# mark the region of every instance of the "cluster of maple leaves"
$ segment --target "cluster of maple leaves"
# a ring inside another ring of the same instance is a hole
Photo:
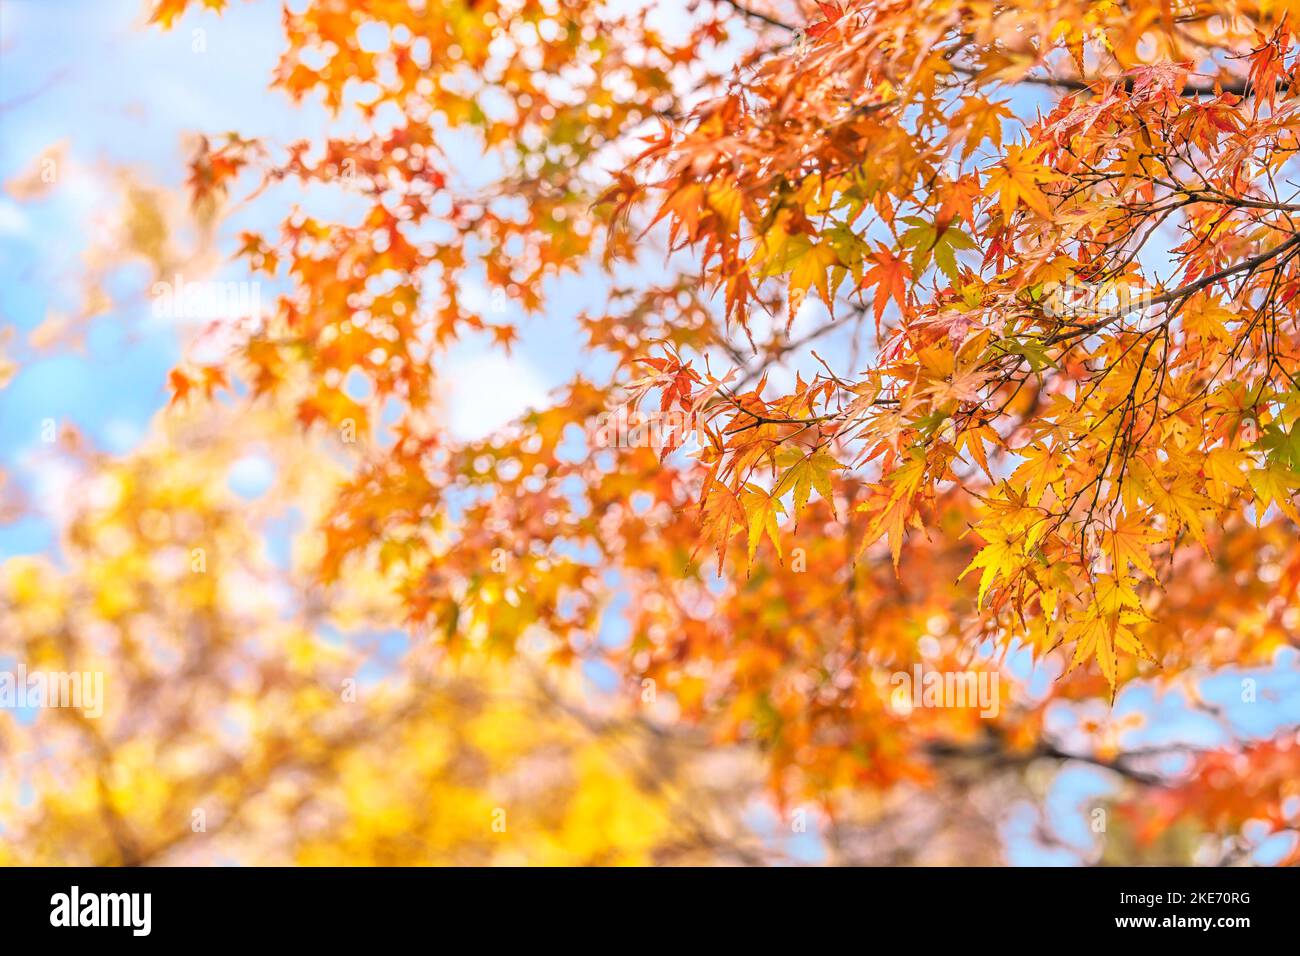
[[[1300,68],[1287,4],[1060,0],[1047,5],[948,0],[691,5],[685,39],[668,39],[643,8],[620,14],[584,0],[453,3],[315,0],[285,13],[286,52],[272,87],[362,120],[364,130],[309,143],[261,144],[234,136],[205,147],[194,163],[194,202],[209,202],[256,169],[255,189],[341,182],[370,201],[361,222],[324,222],[294,208],[278,235],[242,235],[238,250],[252,269],[291,280],[272,317],[230,364],[254,395],[291,398],[303,426],[334,431],[354,421],[367,436],[386,401],[402,408],[390,440],[369,442],[326,527],[325,581],[376,558],[395,580],[412,622],[451,646],[512,650],[528,632],[551,634],[557,664],[593,652],[616,568],[633,635],[617,666],[670,689],[687,718],[714,720],[721,734],[764,742],[778,792],[925,778],[935,738],[1031,750],[1054,700],[1113,696],[1135,674],[1173,680],[1194,668],[1267,663],[1300,636],[1295,491],[1300,485],[1298,342]],[[525,314],[546,316],[551,281],[601,268],[614,286],[607,312],[578,318],[592,350],[617,359],[607,379],[576,378],[545,407],[483,441],[454,442],[433,410],[446,345],[476,335],[510,348],[515,318],[476,314],[459,292],[474,277]],[[879,692],[880,676],[916,662],[962,667],[983,641],[1063,656],[1068,678],[989,722],[954,713],[897,716]],[[590,437],[621,401],[690,422],[659,448],[561,449],[573,428]],[[490,187],[472,186],[438,145],[446,129],[470,133],[502,171]],[[792,355],[816,357],[816,369],[782,387],[771,371]],[[626,278],[667,253],[675,275],[661,283]],[[815,339],[851,330],[852,356],[815,352]],[[357,369],[373,384],[373,399],[359,403],[342,384]],[[374,22],[387,28],[386,50],[368,50],[357,31]],[[187,3],[162,0],[154,17],[168,26]],[[828,320],[799,332],[815,295]],[[723,585],[700,566],[712,551]],[[225,382],[193,368],[184,381]]]
[[[1191,65],[1231,39],[1205,15],[1179,16],[1166,44],[1188,60],[1136,66],[1124,45],[1158,25],[1120,5],[1058,5],[1047,19],[1029,10],[982,11],[977,5],[910,3],[821,8],[816,33],[795,53],[766,59],[751,80],[708,105],[688,132],[668,132],[646,155],[663,165],[674,239],[697,250],[725,288],[728,315],[744,322],[759,278],[783,276],[792,311],[812,287],[832,309],[839,289],[872,311],[878,355],[865,375],[827,371],[777,399],[758,388],[731,396],[711,437],[714,462],[701,495],[710,534],[722,548],[735,527],[749,527],[750,557],[760,533],[776,541],[783,497],[807,474],[824,483],[833,469],[879,469],[858,509],[870,517],[860,547],[887,536],[897,566],[905,538],[929,524],[936,496],[957,485],[973,500],[969,522],[982,545],[970,564],[991,634],[1024,638],[1040,649],[1072,645],[1072,666],[1093,658],[1113,690],[1122,653],[1154,661],[1163,573],[1182,547],[1200,547],[1211,559],[1233,523],[1297,519],[1295,340],[1286,305],[1296,294],[1294,208],[1282,179],[1295,152],[1294,58],[1285,17],[1269,32],[1252,23],[1238,92],[1195,85]],[[1078,86],[1004,145],[1002,120],[1013,116],[1006,89],[1063,72]],[[1140,254],[1163,244],[1173,270],[1150,270]],[[1090,289],[1061,308],[1059,289],[1071,282]],[[1105,52],[1114,72],[1090,71],[1088,58]],[[720,380],[705,379],[699,391],[707,403]],[[777,477],[762,487],[751,478],[765,469]],[[678,392],[676,401],[698,409],[699,398]],[[676,365],[660,374],[681,381]]]

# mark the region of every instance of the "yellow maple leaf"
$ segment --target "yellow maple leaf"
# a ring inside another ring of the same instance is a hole
[[[1021,202],[1043,217],[1051,217],[1051,208],[1048,198],[1040,189],[1040,184],[1056,181],[1059,177],[1041,164],[1035,162],[1044,147],[1041,143],[1033,146],[1009,146],[1002,162],[991,170],[984,188],[985,195],[997,194],[1004,219],[1009,219]]]
[[[982,608],[984,598],[992,584],[1001,576],[1009,577],[1023,562],[1023,558],[1018,547],[1004,538],[995,538],[986,544],[963,571],[959,578],[964,578],[967,573],[978,568],[983,570],[980,581],[976,605]]]
[[[779,558],[783,558],[776,516],[785,514],[785,509],[779,498],[758,489],[752,489],[745,495],[745,507],[748,517],[748,559],[751,564],[764,531],[776,550]]]
[[[1212,297],[1201,297],[1191,303],[1183,310],[1182,319],[1184,329],[1204,339],[1214,339],[1227,343],[1233,342],[1233,335],[1227,328],[1225,323],[1238,317],[1234,312],[1223,307],[1217,295]]]
[[[1219,504],[1228,505],[1233,489],[1244,488],[1248,480],[1241,467],[1249,461],[1248,456],[1240,450],[1225,446],[1213,450],[1208,454],[1205,464],[1205,472],[1211,483],[1211,490]]]
[[[793,323],[795,315],[805,296],[808,288],[815,287],[829,309],[832,305],[828,276],[830,268],[840,265],[838,255],[829,243],[823,242],[810,246],[793,260],[789,277],[788,290],[789,311],[787,328]]]
[[[793,510],[796,518],[808,502],[811,490],[815,488],[831,509],[832,515],[836,514],[830,478],[831,472],[846,467],[823,450],[805,456],[796,449],[782,449],[783,453],[777,458],[780,464],[789,466],[774,489],[773,496],[778,498],[794,489]]]
[[[1040,445],[1036,445],[1021,453],[1025,460],[1012,474],[1011,481],[1014,486],[1024,491],[1026,503],[1032,507],[1037,507],[1049,486],[1060,478],[1065,470],[1058,449],[1052,449]]]
[[[1148,577],[1155,579],[1157,575],[1150,556],[1150,547],[1164,539],[1163,535],[1152,528],[1148,519],[1143,514],[1130,514],[1117,520],[1113,529],[1108,530],[1103,537],[1105,548],[1111,558],[1115,575],[1126,575],[1130,564]]]
[[[1247,474],[1248,481],[1256,497],[1256,520],[1262,520],[1263,513],[1271,504],[1276,504],[1281,511],[1295,523],[1300,524],[1300,517],[1291,498],[1300,482],[1300,478],[1283,465],[1270,461],[1266,467],[1250,470]]]

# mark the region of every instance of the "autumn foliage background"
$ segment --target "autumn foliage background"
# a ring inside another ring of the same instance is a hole
[[[10,864],[1293,863],[1300,859],[1300,512],[1300,331],[1294,299],[1300,288],[1300,70],[1288,3],[713,2],[589,3],[578,0],[168,0],[0,4],[0,280],[0,666],[105,674],[105,714],[0,709],[0,861]],[[900,700],[894,678],[917,671],[997,674],[997,714]],[[166,297],[185,282],[255,291],[256,302],[195,312]]]

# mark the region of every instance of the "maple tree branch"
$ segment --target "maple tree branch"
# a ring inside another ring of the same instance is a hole
[[[843,322],[835,319],[831,319],[795,339],[787,339],[764,346],[764,352],[758,364],[747,367],[745,371],[732,387],[732,393],[737,392],[767,370],[774,363],[779,362],[789,353],[813,342],[830,332],[843,326]],[[749,365],[739,351],[724,340],[719,343],[722,347],[740,367]],[[722,404],[735,404],[733,399],[720,397],[712,400],[706,405],[704,410],[708,411]],[[865,313],[861,307],[853,306],[860,315]]]
[[[1300,232],[1279,245],[1210,274],[1178,288],[1154,297],[1146,304],[1147,308],[1167,304],[1184,299],[1224,279],[1243,272],[1251,272],[1279,256],[1300,246]],[[1049,346],[1068,339],[1093,333],[1117,319],[1129,314],[1134,309],[1117,307],[1088,324],[1071,327],[1069,331],[1060,332],[1045,339],[1043,344]]]
[[[751,8],[735,0],[714,0],[726,4],[747,19],[759,21],[769,26],[775,27],[793,33],[798,31],[796,27],[781,20]]]
[[[1072,92],[1091,92],[1109,83],[1116,83],[1128,92],[1134,89],[1134,76],[1113,76],[1103,75],[1090,78],[1026,75],[1008,83],[1013,86],[1020,83],[1066,90]],[[1211,96],[1225,93],[1245,97],[1256,92],[1248,78],[1240,78],[1232,82],[1222,84],[1216,89],[1213,83],[1189,82],[1184,84],[1181,94],[1191,96]],[[953,71],[973,79],[979,78],[980,72],[977,68],[965,65],[952,64]],[[1290,82],[1279,83],[1279,89],[1290,88]]]
[[[1082,92],[1093,91],[1100,85],[1116,81],[1127,91],[1132,92],[1134,83],[1132,77],[1098,77],[1091,79],[1054,77],[1050,76],[1026,76],[1015,82],[1069,90],[1073,92]],[[1221,85],[1217,91],[1212,84],[1208,85],[1201,83],[1186,83],[1182,91],[1183,95],[1198,96],[1210,96],[1226,93],[1244,97],[1253,91],[1248,80],[1243,79],[1236,82]]]
[[[963,759],[990,760],[996,768],[1022,767],[1039,759],[1049,759],[1062,762],[1076,761],[1114,772],[1138,784],[1151,787],[1165,787],[1170,785],[1170,780],[1162,775],[1136,769],[1130,764],[1131,760],[1145,756],[1157,756],[1172,753],[1195,752],[1195,748],[1179,746],[1161,749],[1133,751],[1109,759],[1090,754],[1069,752],[1052,743],[1044,743],[1030,750],[1019,752],[1007,749],[1000,741],[996,740],[974,746],[966,746],[943,742],[932,743],[926,749],[930,756],[940,759]]]

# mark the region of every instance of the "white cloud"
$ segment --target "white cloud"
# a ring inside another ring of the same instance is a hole
[[[446,396],[452,435],[466,441],[481,438],[524,414],[530,408],[547,406],[547,391],[533,367],[517,354],[511,357],[495,352],[481,352],[462,356],[453,355],[446,365],[449,371]]]
[[[55,454],[51,445],[36,443],[24,448],[18,455],[18,466],[29,480],[25,484],[33,490],[32,501],[35,511],[59,527],[64,526],[71,518],[74,512],[74,503],[84,498],[85,490],[81,488],[82,477],[75,467]]]
[[[20,207],[6,199],[0,198],[0,235],[20,237],[25,235],[29,232],[30,226],[26,216]]]

